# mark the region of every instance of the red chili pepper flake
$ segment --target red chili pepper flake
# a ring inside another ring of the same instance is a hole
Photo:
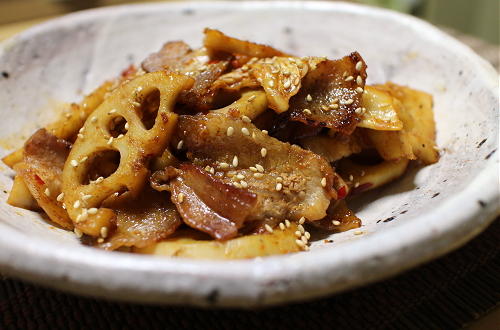
[[[39,176],[35,174],[34,177],[36,182],[40,185],[44,185],[45,183]]]
[[[347,194],[347,191],[346,186],[342,186],[337,192],[338,196],[337,198],[340,200],[345,198]]]
[[[131,76],[136,73],[137,70],[133,64],[131,64],[128,68],[122,71],[121,75],[123,78],[127,78]]]

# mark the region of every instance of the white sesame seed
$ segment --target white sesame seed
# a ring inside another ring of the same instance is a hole
[[[357,76],[356,81],[357,85],[361,85],[363,84],[363,80],[361,76]]]
[[[247,188],[248,187],[248,183],[246,181],[242,180],[241,182],[240,180],[240,183],[243,188]]]
[[[242,119],[243,122],[250,123],[251,121],[251,120],[248,116],[244,115],[243,115],[241,119]]]
[[[74,232],[77,237],[77,238],[81,238],[83,235],[82,231],[75,227],[74,230]]]
[[[245,176],[241,174],[237,174],[236,177],[237,179],[242,180],[246,177]]]
[[[248,102],[249,102],[253,101],[256,97],[256,95],[253,95],[248,98]]]
[[[266,148],[262,148],[261,151],[261,155],[262,157],[266,157],[267,153],[267,149]]]
[[[354,77],[353,76],[349,76],[346,78],[345,79],[346,82],[354,80]]]
[[[362,61],[358,61],[355,66],[355,68],[357,71],[361,71],[362,69],[363,64]]]
[[[290,80],[286,80],[283,85],[284,88],[287,89],[291,86],[291,84]]]
[[[357,230],[359,231],[355,231],[354,234],[355,235],[359,235],[363,234],[363,231]]]
[[[215,174],[215,169],[212,167],[210,167],[209,171],[211,174]]]
[[[78,165],[78,161],[74,159],[72,160],[71,160],[70,164],[72,165],[70,166],[77,167]]]
[[[313,113],[308,109],[307,108],[302,111],[302,112],[307,115],[311,115]]]
[[[277,183],[278,182],[283,182],[283,178],[279,176],[276,178]]]
[[[241,131],[244,135],[249,136],[250,134],[249,130],[245,127],[241,128]]]
[[[116,139],[120,139],[124,137],[124,135],[123,134],[119,134],[116,138]]]
[[[76,135],[78,136],[77,137],[80,139],[84,139],[84,135],[80,133]]]
[[[102,238],[98,238],[97,241],[99,243],[103,243],[104,241],[104,239]]]
[[[261,178],[265,175],[262,173],[255,173],[252,175],[256,178]]]
[[[254,172],[257,172],[258,171],[256,167],[250,166],[252,167],[249,167],[250,170]]]
[[[184,195],[183,193],[179,193],[177,197],[178,204],[179,203],[183,203],[184,199]]]
[[[262,133],[268,135],[268,131],[266,130],[262,130]]]
[[[359,187],[360,183],[358,182],[357,181],[354,185],[354,189],[355,188]]]
[[[274,82],[275,81],[271,80],[268,82],[268,86],[271,88],[275,87],[274,86]]]
[[[296,241],[295,241],[298,246],[302,248],[305,248],[306,245],[305,244],[302,240],[297,239]]]
[[[333,220],[332,223],[333,225],[338,226],[342,223],[341,222],[337,220]]]
[[[362,113],[362,109],[359,107],[355,109],[355,113],[357,114],[361,114]]]
[[[302,217],[299,219],[299,223],[300,225],[304,224],[306,219],[304,218],[306,217]]]
[[[48,187],[44,190],[44,194],[49,197],[50,197],[50,189]]]
[[[129,130],[129,124],[127,121],[124,126],[125,130]]]
[[[97,117],[93,116],[93,118],[92,116],[90,122],[93,123],[97,122]]]
[[[182,149],[184,142],[183,140],[180,140],[177,145],[177,148],[178,150]]]
[[[308,102],[312,101],[312,97],[309,93],[306,97],[306,99]]]
[[[283,186],[282,183],[277,183],[275,188],[276,188],[277,191],[281,191]]]
[[[80,207],[81,204],[79,200],[76,200],[73,205],[73,209],[74,207],[75,209]]]
[[[225,169],[229,168],[229,164],[224,162],[221,163],[217,166],[221,168],[223,169]]]
[[[231,126],[227,128],[227,133],[226,131],[227,136],[232,136],[232,135],[234,132],[234,128]]]
[[[234,156],[232,162],[233,167],[237,167],[238,165],[238,157],[236,156]]]
[[[87,212],[92,215],[97,214],[98,210],[97,208],[89,208]]]
[[[99,183],[103,181],[104,179],[104,177],[100,176],[102,177],[98,177],[95,181],[95,183]]]
[[[85,201],[93,197],[91,196],[93,195],[88,194],[87,195],[83,195],[82,198],[83,201]]]
[[[321,183],[322,187],[326,187],[327,182],[326,177],[324,177],[321,179]]]
[[[207,172],[210,172],[210,166],[208,165],[203,169]]]
[[[140,107],[142,105],[140,103],[136,101],[132,101],[131,104],[137,107]]]
[[[114,138],[112,137],[111,136],[107,142],[108,145],[111,145],[112,143]]]
[[[237,182],[233,182],[233,186],[234,186],[241,189],[242,188],[241,184]]]
[[[60,202],[62,201],[64,197],[64,193],[62,192],[57,196],[56,200],[59,202]]]
[[[255,139],[256,137],[256,136],[255,132],[252,132],[252,139]]]
[[[329,109],[329,107],[325,105],[322,105],[321,108],[323,111],[328,111]]]
[[[88,156],[85,156],[80,159],[80,163],[83,163],[88,160]]]
[[[338,109],[339,107],[339,105],[335,103],[331,104],[329,106],[330,109]]]
[[[364,90],[362,89],[364,88],[358,87],[356,88],[356,92],[361,93],[363,93]]]
[[[102,227],[101,227],[100,231],[100,235],[104,238],[106,238],[108,234],[108,228],[104,226]]]
[[[289,220],[287,219],[285,219],[285,225],[288,229],[291,225],[291,224]]]
[[[305,237],[309,240],[311,236],[311,235],[307,230],[304,234]]]
[[[279,223],[279,227],[282,231],[285,230],[285,226],[284,223],[280,222],[282,223]]]
[[[349,181],[353,181],[353,175],[349,175]]]
[[[115,109],[113,109],[109,111],[108,114],[109,115],[116,113],[118,111]]]
[[[264,167],[262,165],[258,164],[255,165],[255,166],[258,171],[262,173],[264,172]]]
[[[294,235],[299,238],[303,235],[302,234],[301,232],[297,230],[297,231],[294,232]]]
[[[88,214],[87,209],[83,209],[81,214],[80,215],[80,222],[83,221],[84,221],[88,218]]]
[[[79,130],[79,133],[84,133],[85,129],[84,125],[83,128],[82,126]]]
[[[297,227],[299,231],[303,234],[305,231],[304,227],[302,227],[304,226],[300,224],[299,223]]]
[[[65,116],[66,118],[70,118],[72,115],[70,113],[66,113]]]
[[[269,224],[265,224],[265,226],[264,226],[266,230],[270,233],[273,233],[273,229]]]
[[[349,105],[353,103],[354,101],[353,99],[350,99],[346,100],[342,100],[341,99],[340,104]]]
[[[309,243],[308,242],[308,240],[306,236],[302,236],[301,239],[304,243],[305,244]]]
[[[66,206],[65,203],[62,203],[62,208],[66,210]]]

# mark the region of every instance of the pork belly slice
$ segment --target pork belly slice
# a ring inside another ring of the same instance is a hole
[[[316,69],[309,72],[302,80],[302,86],[299,92],[290,99],[290,120],[299,121],[311,126],[327,127],[345,134],[351,134],[359,121],[359,115],[362,111],[361,104],[366,78],[366,65],[359,53],[355,52],[338,60],[328,60],[318,63]]]
[[[183,223],[175,206],[169,199],[168,193],[156,191],[147,186],[136,199],[127,201],[117,205],[112,205],[116,215],[116,227],[104,236],[107,238],[98,246],[108,250],[114,250],[123,247],[129,247],[134,246],[140,248],[145,247],[171,235]]]
[[[243,224],[245,220],[253,210],[256,204],[257,198],[255,194],[245,189],[238,188],[230,184],[224,182],[219,178],[211,174],[199,167],[191,164],[181,164],[179,174],[175,179],[170,182],[171,196],[185,223],[191,227],[207,233],[217,240],[226,240],[237,236],[238,230]]]
[[[14,168],[22,178],[31,194],[52,221],[67,229],[72,229],[73,225],[66,211],[63,207],[62,201],[58,201],[57,198],[61,192],[62,172],[65,161],[68,156],[71,144],[65,140],[59,139],[49,133],[44,129],[38,129],[28,140],[24,146],[24,150],[23,161],[17,164]]]
[[[206,115],[180,116],[176,140],[182,140],[188,156],[193,163],[202,167],[224,182],[238,188],[247,189],[258,197],[255,206],[244,221],[258,221],[272,218],[282,220],[286,219],[297,220],[304,217],[312,221],[324,218],[331,199],[336,197],[336,192],[333,188],[334,173],[328,162],[320,156],[294,145],[280,141],[264,133],[252,124],[241,120],[238,110],[227,114],[211,113]]]

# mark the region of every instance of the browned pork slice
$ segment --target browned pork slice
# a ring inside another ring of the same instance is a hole
[[[72,229],[73,225],[65,209],[63,208],[62,199],[58,197],[61,191],[62,170],[70,149],[71,144],[49,133],[44,129],[40,129],[33,134],[24,146],[24,152],[23,161],[17,164],[14,169],[21,176],[29,190],[39,205],[46,213],[52,221],[67,229]]]
[[[224,60],[216,60],[212,61],[209,57],[206,49],[202,48],[195,50],[191,50],[187,44],[181,41],[167,42],[161,50],[148,56],[142,63],[142,68],[147,72],[152,72],[164,70],[187,75],[195,79],[195,81],[192,88],[182,93],[179,98],[179,102],[199,110],[206,110],[211,108],[215,91],[210,88],[214,81],[226,71],[229,65],[229,56]]]
[[[123,246],[128,247],[133,246],[142,248],[169,236],[180,226],[182,222],[174,204],[169,201],[168,194],[164,192],[158,192],[148,187],[147,186],[137,199],[113,207],[116,214],[116,228],[111,232],[103,234],[106,238],[99,246],[105,249],[114,250]]]
[[[338,60],[329,60],[320,62],[315,69],[309,72],[302,81],[302,87],[298,93],[290,99],[290,120],[299,121],[312,126],[327,127],[346,134],[351,134],[359,120],[359,115],[362,111],[361,104],[366,78],[366,65],[359,53],[355,52]]]
[[[250,123],[241,120],[238,110],[226,114],[211,113],[207,115],[181,116],[179,120],[177,141],[182,140],[190,159],[221,180],[238,188],[247,189],[258,197],[253,211],[247,216],[246,221],[255,221],[273,218],[282,220],[286,219],[297,220],[304,217],[312,221],[322,219],[325,215],[331,199],[337,195],[333,187],[334,172],[328,162],[318,155],[294,145],[282,142],[266,134]]]
[[[175,179],[170,182],[172,200],[176,205],[185,223],[194,228],[207,233],[216,239],[221,240],[225,240],[237,236],[238,230],[243,224],[245,220],[255,207],[257,199],[255,194],[245,189],[238,188],[230,184],[224,182],[221,178],[211,174],[199,167],[191,164],[181,164],[179,174]]]

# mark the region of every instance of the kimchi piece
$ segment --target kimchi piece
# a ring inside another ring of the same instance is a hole
[[[83,243],[103,249],[186,258],[219,259],[246,258],[307,251],[316,239],[310,232],[340,233],[361,227],[363,222],[349,207],[350,200],[369,190],[376,189],[402,177],[411,161],[429,165],[438,161],[432,95],[390,82],[376,85],[368,85],[369,65],[357,51],[335,59],[311,55],[301,57],[264,45],[231,37],[220,31],[206,28],[202,47],[194,48],[182,41],[169,41],[141,62],[140,67],[130,66],[118,77],[104,83],[78,103],[71,104],[62,116],[46,127],[37,131],[18,149],[3,158],[4,163],[16,171],[8,201],[10,205],[45,213],[54,224],[73,232]]]

